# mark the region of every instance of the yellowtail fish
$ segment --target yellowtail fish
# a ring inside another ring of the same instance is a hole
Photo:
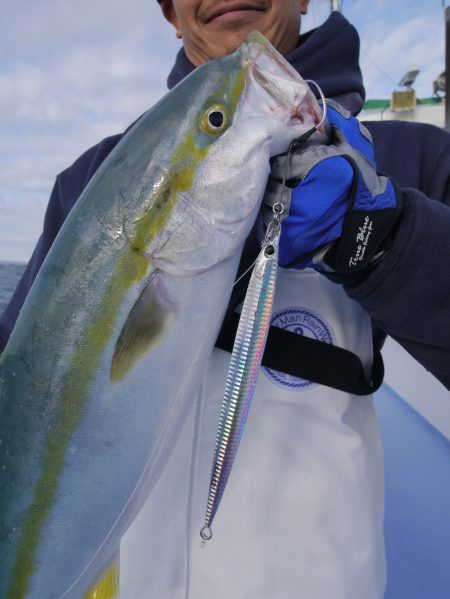
[[[118,596],[118,552],[121,538],[150,493],[166,463],[199,388],[226,309],[244,241],[256,219],[269,172],[269,158],[283,151],[321,116],[319,110],[305,83],[260,34],[253,33],[235,54],[203,65],[191,74],[137,122],[99,168],[65,222],[33,286],[0,362],[0,599],[112,599]]]

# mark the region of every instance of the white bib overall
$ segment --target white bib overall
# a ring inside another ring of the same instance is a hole
[[[230,356],[226,351],[214,350],[202,389],[167,466],[149,499],[122,542],[121,553],[121,599],[381,599],[385,588],[385,561],[383,531],[384,497],[382,450],[371,397],[359,397],[262,368],[237,457],[213,525],[213,538],[202,547],[199,531],[203,525],[219,414]],[[340,288],[312,270],[300,271],[279,269],[272,324],[353,351],[369,367],[372,357],[371,318]]]

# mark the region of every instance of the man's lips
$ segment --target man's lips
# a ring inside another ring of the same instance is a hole
[[[212,7],[199,16],[202,23],[207,24],[213,21],[225,21],[248,17],[256,13],[265,11],[267,7],[267,2],[249,3],[242,3],[223,4],[218,7]]]

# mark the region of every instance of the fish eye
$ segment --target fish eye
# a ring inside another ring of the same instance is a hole
[[[215,129],[221,128],[222,127],[225,120],[225,116],[223,112],[220,110],[212,110],[208,115],[208,120],[210,125]]]
[[[215,104],[207,109],[202,116],[200,123],[200,127],[205,133],[212,134],[217,134],[222,132],[228,127],[229,121],[229,117],[227,108],[220,104]]]

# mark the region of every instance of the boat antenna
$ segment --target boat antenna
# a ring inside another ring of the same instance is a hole
[[[445,46],[446,50],[445,59],[445,128],[450,131],[450,62],[450,7],[446,6],[444,14],[445,16]]]
[[[341,0],[330,0],[330,9],[332,13],[334,11],[338,12],[342,12],[341,9],[341,4],[342,4]]]

